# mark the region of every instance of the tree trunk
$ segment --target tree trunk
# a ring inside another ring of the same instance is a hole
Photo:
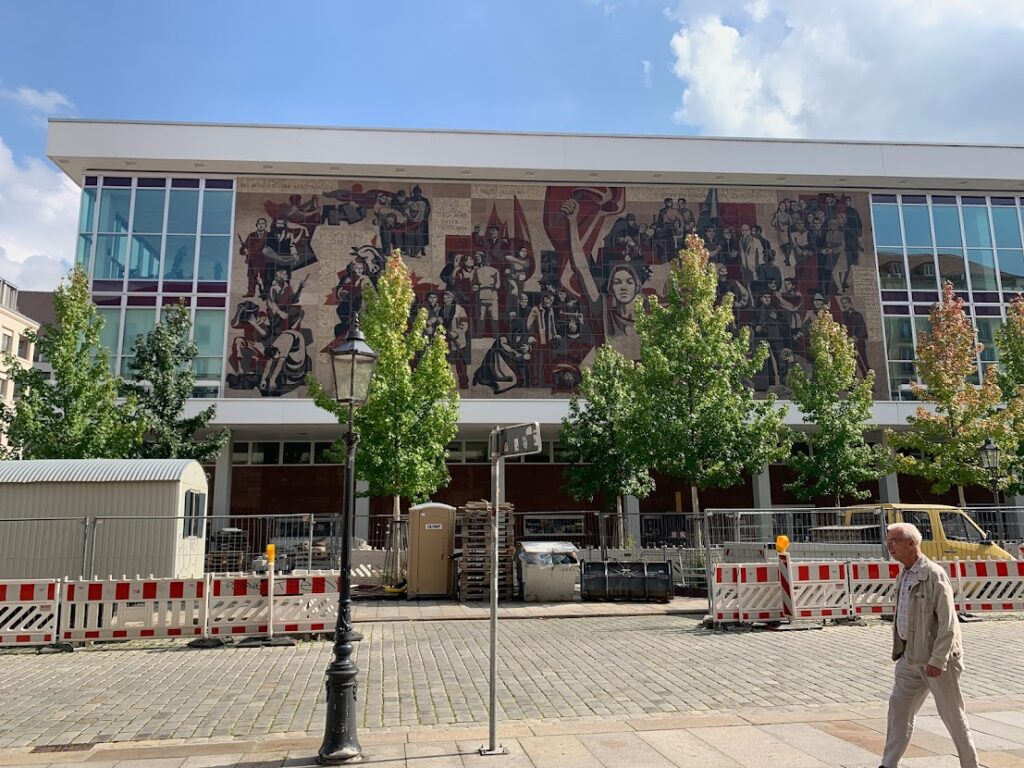
[[[622,497],[621,495],[617,495],[615,500],[616,506],[617,532],[619,548],[625,548],[626,544]]]
[[[695,546],[699,549],[703,549],[703,522],[700,515],[700,510],[698,489],[696,485],[690,485],[691,493],[692,511],[694,523],[694,536]]]
[[[962,509],[966,507],[966,503],[965,498],[964,489],[962,485],[957,486],[959,501],[959,505]]]
[[[394,494],[393,501],[392,545],[395,553],[395,583],[400,582],[402,577],[402,543],[400,523],[401,518],[400,501],[400,496]]]

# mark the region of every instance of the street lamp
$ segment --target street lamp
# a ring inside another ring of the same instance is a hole
[[[984,444],[978,449],[981,465],[988,472],[995,505],[999,506],[998,487],[998,478],[1000,463],[1000,450],[997,444],[995,444],[991,436],[987,436]]]
[[[318,753],[318,762],[322,764],[340,763],[360,756],[362,751],[356,732],[355,688],[358,670],[352,659],[354,643],[358,636],[353,632],[351,617],[351,569],[352,523],[354,517],[355,459],[358,436],[353,427],[354,410],[366,403],[378,355],[364,340],[357,313],[344,343],[330,350],[337,402],[348,406],[348,424],[344,438],[346,449],[344,481],[344,504],[341,523],[341,555],[339,579],[339,600],[333,647],[334,659],[328,666],[326,673],[327,709],[324,739]]]

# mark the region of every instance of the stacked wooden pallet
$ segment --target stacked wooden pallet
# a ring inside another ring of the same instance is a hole
[[[458,509],[461,537],[462,554],[459,571],[459,593],[461,601],[490,600],[493,531],[492,533],[491,503],[482,501],[468,503]],[[514,595],[514,569],[515,547],[513,505],[504,503],[499,506],[498,576],[499,600],[511,600]]]

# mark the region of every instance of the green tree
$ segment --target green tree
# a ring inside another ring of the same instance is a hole
[[[882,473],[886,454],[880,446],[868,446],[863,438],[871,416],[874,370],[859,382],[856,377],[857,360],[855,347],[846,330],[827,313],[822,313],[811,323],[810,340],[813,375],[809,378],[801,367],[794,368],[788,382],[793,392],[792,400],[801,408],[803,422],[817,426],[810,434],[792,430],[792,439],[809,445],[811,453],[791,455],[789,464],[797,474],[796,482],[786,485],[800,500],[808,501],[821,496],[831,497],[838,508],[843,496],[859,499],[868,498],[871,494],[858,488],[859,484],[877,479]]]
[[[628,437],[638,404],[638,398],[635,390],[636,366],[607,344],[597,349],[593,367],[584,370],[578,393],[570,399],[568,416],[562,420],[561,438],[570,462],[566,490],[577,500],[591,499],[603,492],[607,512],[612,511],[613,504],[617,514],[619,543],[624,539],[622,507],[622,495],[646,497],[655,487],[643,454],[639,456]]]
[[[978,449],[989,434],[1005,446],[1007,418],[998,409],[1002,398],[995,367],[990,368],[981,383],[977,386],[977,356],[982,350],[962,299],[956,297],[951,283],[945,282],[941,302],[933,307],[930,314],[931,331],[919,335],[917,354],[917,369],[923,384],[912,383],[913,393],[929,407],[921,406],[907,420],[911,431],[886,431],[888,443],[896,452],[892,460],[894,470],[928,479],[935,493],[943,493],[956,485],[961,506],[965,505],[964,486],[989,484],[988,474],[980,465]]]
[[[3,360],[21,396],[12,408],[4,407],[0,414],[0,426],[10,442],[6,455],[12,458],[37,459],[76,458],[122,458],[134,456],[142,437],[143,425],[135,416],[135,399],[133,395],[119,403],[119,379],[109,371],[109,354],[99,340],[104,321],[90,299],[87,276],[77,268],[56,289],[53,296],[56,326],[45,324],[38,333],[25,334],[52,366],[52,378],[48,381],[39,369],[22,367],[12,355],[4,353]]]
[[[1001,425],[1002,435],[993,435],[1001,449],[1000,474],[999,482],[1008,494],[1024,495],[1024,299],[1018,296],[1007,309],[1007,320],[994,336],[1001,368],[997,379],[1006,407]]]
[[[368,343],[379,355],[367,403],[356,412],[355,424],[359,431],[360,441],[356,462],[356,476],[369,484],[368,496],[393,496],[394,516],[398,520],[401,497],[416,502],[425,500],[438,488],[447,485],[450,478],[447,466],[447,447],[457,433],[459,399],[454,378],[447,359],[447,343],[442,329],[427,335],[427,313],[422,308],[410,318],[414,295],[409,271],[397,252],[390,259],[376,287],[364,289],[361,322]],[[348,411],[312,377],[308,378],[310,393],[318,406],[332,413],[343,423],[347,422]]]
[[[147,431],[138,451],[140,458],[188,458],[203,462],[212,462],[231,436],[227,429],[200,438],[195,437],[198,431],[205,430],[217,411],[213,404],[190,418],[183,417],[186,400],[192,396],[195,380],[193,362],[198,352],[197,345],[190,340],[192,326],[188,308],[180,304],[168,308],[161,322],[145,335],[138,335],[133,344],[129,366],[134,379],[125,386],[138,400],[137,412]]]
[[[671,263],[663,302],[651,301],[647,307],[637,303],[637,332],[640,344],[640,388],[643,410],[642,426],[630,438],[647,451],[647,462],[657,470],[688,483],[695,515],[699,510],[699,490],[732,487],[746,475],[760,471],[766,464],[784,459],[789,451],[782,422],[785,412],[777,406],[773,395],[757,401],[749,383],[763,368],[769,352],[763,343],[752,350],[748,328],[734,331],[732,296],[728,291],[716,304],[718,276],[701,239],[691,234],[679,256]]]

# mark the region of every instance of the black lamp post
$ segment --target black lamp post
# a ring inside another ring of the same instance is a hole
[[[978,450],[980,461],[983,468],[988,472],[995,505],[999,507],[998,485],[1000,461],[1000,450],[997,444],[995,444],[991,436],[987,436],[984,444]]]
[[[344,438],[346,449],[344,484],[344,505],[341,522],[341,555],[339,581],[339,601],[333,648],[334,656],[326,671],[327,709],[324,739],[318,753],[318,762],[325,764],[340,763],[360,756],[362,751],[356,732],[355,688],[358,670],[352,658],[356,635],[353,631],[351,617],[351,568],[352,524],[354,516],[355,473],[354,468],[358,436],[353,427],[353,411],[366,403],[378,354],[366,344],[356,314],[345,342],[331,351],[337,402],[348,406],[348,424]]]

